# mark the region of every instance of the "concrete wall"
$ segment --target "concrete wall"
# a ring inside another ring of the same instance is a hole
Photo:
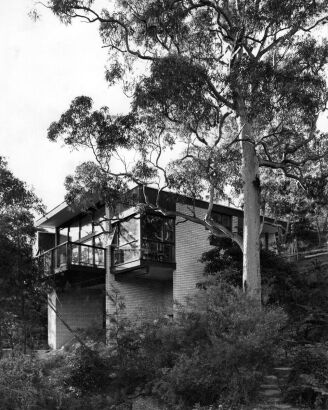
[[[100,289],[83,288],[85,289],[71,289],[64,292],[52,292],[49,296],[49,300],[67,324],[74,330],[92,328],[102,329],[103,325],[104,313],[104,292]],[[48,305],[48,343],[51,348],[56,349],[60,348],[74,337],[72,334],[64,325],[53,310]]]

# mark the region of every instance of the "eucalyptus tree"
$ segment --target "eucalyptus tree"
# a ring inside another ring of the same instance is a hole
[[[38,278],[33,262],[33,245],[36,231],[34,225],[34,214],[43,212],[43,205],[31,189],[11,172],[4,158],[0,156],[0,282],[1,286],[0,293],[0,342],[7,340],[13,347],[19,342],[26,350],[27,336],[27,327],[41,324],[42,320],[38,312],[41,308],[40,301],[34,298],[35,288]]]
[[[81,19],[90,23],[99,23],[100,36],[109,54],[109,65],[106,76],[110,84],[123,81],[125,87],[134,94],[132,110],[161,118],[175,133],[170,134],[175,141],[180,135],[186,150],[178,159],[184,170],[193,168],[193,164],[206,163],[206,178],[200,178],[210,194],[210,204],[224,185],[219,183],[221,168],[219,161],[227,160],[236,172],[236,183],[241,180],[244,206],[244,223],[243,238],[232,236],[243,249],[243,285],[254,298],[260,298],[259,236],[261,229],[260,209],[261,195],[261,168],[267,168],[274,173],[279,171],[302,184],[304,172],[308,172],[311,165],[327,155],[327,137],[315,129],[318,117],[326,108],[327,88],[324,72],[328,54],[327,42],[320,39],[321,27],[327,22],[328,0],[246,0],[118,0],[101,10],[96,0],[48,0],[47,5],[63,22],[70,23],[75,19]],[[213,228],[214,224],[209,211],[204,222]],[[224,164],[222,180],[227,171]]]
[[[265,182],[262,183],[262,190],[261,194],[263,207],[277,222],[285,220],[284,229],[280,231],[279,242],[283,249],[290,245],[294,246],[294,251],[298,251],[297,241],[307,237],[307,242],[313,246],[324,246],[324,240],[327,232],[328,214],[328,199],[327,195],[328,191],[327,179],[328,175],[327,163],[325,160],[321,160],[309,168],[308,172],[304,172],[302,178],[302,185],[298,180],[286,178],[282,175],[271,175],[267,172],[265,175]]]

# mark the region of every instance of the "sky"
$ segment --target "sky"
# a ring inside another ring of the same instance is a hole
[[[92,159],[91,154],[86,152],[70,152],[68,148],[47,140],[47,130],[52,121],[56,121],[68,107],[73,98],[80,95],[90,96],[94,101],[96,107],[107,105],[113,114],[128,112],[130,102],[119,87],[108,87],[104,79],[105,67],[107,61],[106,50],[102,48],[97,26],[75,21],[73,25],[65,26],[47,9],[38,6],[42,18],[35,23],[27,14],[34,7],[34,0],[11,0],[6,2],[2,1],[0,6],[0,155],[6,158],[10,168],[15,175],[26,182],[44,202],[48,210],[62,202],[65,194],[64,183],[65,176],[73,172],[77,165],[87,159]],[[320,121],[321,129],[328,130],[327,114]],[[105,5],[110,4],[111,0],[99,0]]]
[[[104,79],[105,67],[107,60],[106,51],[102,48],[96,25],[91,25],[76,21],[73,25],[67,26],[63,24],[48,10],[38,7],[42,18],[35,22],[28,16],[28,12],[34,8],[34,0],[11,0],[0,4],[0,155],[7,159],[9,167],[15,175],[26,182],[44,202],[48,210],[62,202],[65,194],[64,183],[65,176],[73,172],[79,163],[92,158],[89,152],[72,152],[67,148],[58,143],[47,141],[47,130],[52,121],[56,121],[68,107],[73,98],[80,95],[90,96],[94,101],[96,108],[107,104],[113,114],[127,112],[129,108],[129,101],[119,87],[108,87]]]

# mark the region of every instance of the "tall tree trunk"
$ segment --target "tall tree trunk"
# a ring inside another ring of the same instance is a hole
[[[243,243],[243,289],[253,298],[261,302],[261,287],[260,264],[260,190],[259,167],[252,136],[252,125],[247,121],[246,116],[240,116],[239,120],[240,134],[242,140],[241,144],[242,154],[242,171],[244,202],[244,220]]]

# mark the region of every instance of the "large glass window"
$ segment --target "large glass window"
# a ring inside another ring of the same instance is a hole
[[[80,245],[80,249],[81,254],[80,263],[87,266],[89,265],[93,265],[94,250],[93,246],[92,239]]]
[[[74,221],[76,222],[72,222],[69,228],[69,240],[73,242],[75,242],[79,240],[79,220]]]
[[[101,234],[94,237],[94,246],[96,247],[94,253],[95,251],[95,263],[100,266],[104,266],[105,262],[105,253],[103,249],[98,249],[101,248],[105,248],[108,244],[108,236],[105,234]]]
[[[105,216],[105,207],[103,207],[98,210],[95,211],[93,217],[93,225],[94,233],[97,234],[104,232],[107,230],[107,224]]]
[[[137,241],[139,240],[139,234],[140,219],[139,217],[137,218],[133,217],[129,219],[121,222],[120,224],[119,231],[119,245],[122,246],[122,245]]]
[[[60,244],[64,243],[68,241],[68,228],[66,227],[62,227],[64,228],[60,228],[58,234],[58,243]]]
[[[146,215],[142,220],[142,235],[143,239],[148,240],[158,241],[165,242],[174,242],[174,219],[156,215]]]
[[[90,215],[86,215],[81,219],[80,238],[83,238],[92,234],[93,233],[92,222],[92,216]]]
[[[88,214],[74,218],[64,226],[59,228],[57,231],[57,243],[62,246],[57,251],[57,265],[62,264],[62,260],[73,265],[96,266],[104,268],[105,266],[105,250],[100,248],[105,248],[107,244],[106,238],[107,236],[103,229],[99,229],[100,225],[96,221],[104,220],[105,208],[104,206],[93,213]],[[67,246],[62,244],[68,241],[71,242]]]
[[[232,216],[230,215],[225,214],[221,213],[213,212],[212,215],[213,220],[218,223],[231,230],[232,228]]]
[[[67,223],[65,227],[59,228],[58,233],[58,243],[62,243],[68,240],[72,242],[76,242],[83,241],[87,239],[92,235],[97,235],[103,233],[107,231],[107,224],[105,216],[105,208],[104,206],[94,212],[74,219],[71,222]]]
[[[142,222],[142,258],[148,260],[160,262],[174,262],[175,260],[174,250],[175,250],[174,244],[175,240],[175,226],[173,218],[168,218],[160,215],[150,214],[143,217]]]
[[[112,256],[114,265],[126,263],[136,260],[140,259],[140,217],[136,215],[121,222],[116,225],[116,229],[114,237],[113,242],[114,247]]]
[[[106,234],[101,234],[94,237],[94,246],[99,247],[105,248],[108,244],[108,235]]]

